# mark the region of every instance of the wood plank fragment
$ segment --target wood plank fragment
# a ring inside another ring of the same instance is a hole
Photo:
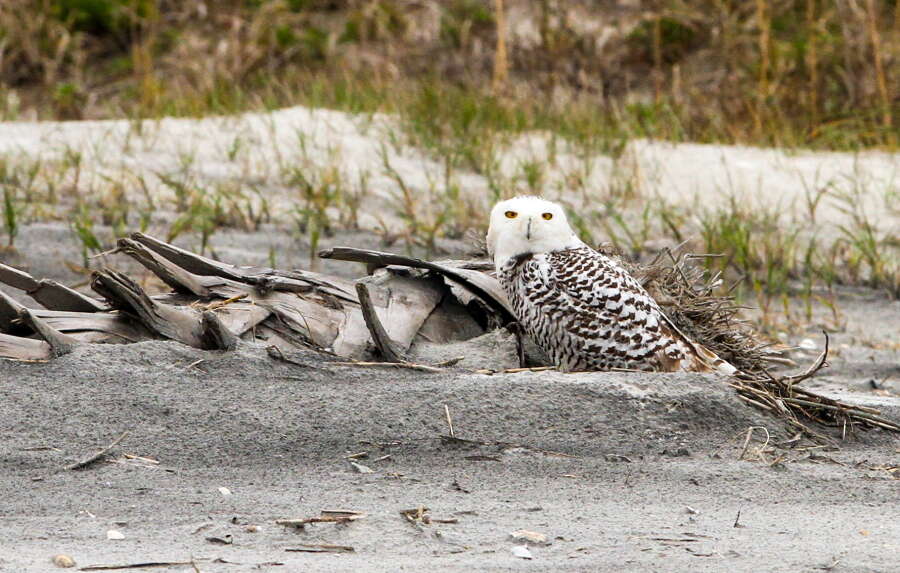
[[[133,233],[130,238],[162,256],[183,269],[195,274],[203,276],[218,276],[241,282],[253,271],[259,271],[265,269],[255,269],[251,267],[238,267],[219,262],[186,250],[142,233]]]
[[[84,312],[94,312],[106,310],[105,306],[100,302],[55,281],[45,279],[37,280],[27,272],[0,263],[0,282],[23,291],[45,308],[53,310],[64,310]]]
[[[112,311],[91,313],[37,309],[30,309],[33,314],[57,330],[80,340],[89,339],[94,342],[119,343],[131,343],[157,338],[139,323],[129,319],[118,312]]]
[[[388,362],[402,362],[407,359],[399,349],[396,343],[389,337],[374,308],[368,288],[371,281],[367,279],[362,279],[356,282],[356,289],[360,302],[362,314],[372,339],[382,358]]]
[[[366,513],[353,511],[322,511],[319,516],[297,519],[284,519],[276,520],[275,523],[286,527],[303,528],[307,525],[313,523],[346,523],[358,520],[367,516]]]
[[[199,276],[215,276],[254,286],[263,294],[272,290],[289,292],[304,293],[317,289],[350,302],[357,303],[353,282],[346,279],[303,270],[285,271],[262,267],[240,267],[218,262],[141,233],[133,233],[130,240],[142,245],[184,270]]]
[[[256,327],[271,315],[271,311],[257,304],[243,302],[239,302],[218,308],[214,311],[225,327],[236,335],[240,336]]]
[[[36,290],[28,292],[29,296],[46,308],[52,310],[56,310],[80,312],[101,312],[109,309],[99,301],[55,281],[45,279],[41,279]]]
[[[52,358],[50,345],[42,340],[38,340],[14,336],[0,333],[0,358],[29,361],[39,361],[48,360]]]
[[[9,332],[14,329],[14,321],[18,321],[20,313],[25,307],[0,289],[0,331],[5,332]]]
[[[189,293],[199,297],[205,298],[210,296],[209,288],[205,286],[198,276],[193,274],[151,250],[144,245],[133,240],[124,238],[117,241],[117,245],[120,251],[133,258],[176,291]]]
[[[71,337],[62,333],[50,326],[42,319],[38,317],[29,309],[23,308],[20,312],[19,316],[25,325],[31,328],[49,345],[51,358],[55,358],[72,352],[77,345],[77,341]]]
[[[505,295],[496,280],[482,272],[463,268],[456,268],[441,264],[410,257],[377,251],[344,247],[331,248],[319,252],[320,258],[358,262],[371,263],[380,266],[397,265],[430,270],[438,273],[457,283],[476,295],[493,311],[501,318],[502,325],[514,321],[514,316]]]
[[[109,269],[94,273],[91,287],[110,302],[112,306],[130,314],[149,330],[162,336],[196,348],[203,348],[202,326],[199,312],[188,307],[178,307],[157,302],[152,299],[129,277],[119,272]]]
[[[207,349],[234,350],[238,344],[238,337],[226,327],[222,323],[215,312],[211,310],[206,310],[201,313],[202,333],[202,338]]]
[[[19,269],[0,263],[0,282],[22,291],[28,292],[36,290],[40,283],[28,273]]]
[[[92,565],[79,568],[79,571],[104,571],[147,568],[163,568],[187,566],[195,565],[195,561],[172,561],[170,562],[143,562],[128,564],[104,564]]]

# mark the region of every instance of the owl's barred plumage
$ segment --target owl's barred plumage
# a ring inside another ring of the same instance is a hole
[[[575,237],[558,205],[532,197],[524,197],[500,203],[494,210],[488,240],[494,251],[498,279],[505,290],[517,319],[533,341],[547,353],[555,365],[567,371],[606,370],[613,368],[664,371],[716,371],[727,374],[735,373],[736,369],[707,349],[684,336],[666,316],[648,292],[617,262],[589,247]],[[506,221],[497,221],[500,211],[508,219],[517,219],[521,210],[524,222],[510,224]],[[537,218],[551,224],[543,225]]]

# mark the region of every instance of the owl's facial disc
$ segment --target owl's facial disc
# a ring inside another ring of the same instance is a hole
[[[498,269],[510,258],[524,255],[543,253],[576,247],[583,244],[569,227],[564,210],[557,204],[535,197],[519,197],[497,203],[492,210],[489,230],[487,236],[488,249],[493,257]]]

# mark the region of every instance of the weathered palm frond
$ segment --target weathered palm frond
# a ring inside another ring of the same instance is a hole
[[[48,360],[67,353],[81,343],[130,343],[157,338],[171,339],[197,348],[231,350],[242,340],[264,342],[274,356],[304,346],[360,364],[378,360],[430,372],[438,368],[406,362],[411,348],[419,340],[430,344],[462,341],[516,321],[505,294],[493,274],[493,265],[483,260],[433,262],[379,251],[339,247],[319,253],[324,258],[367,263],[370,275],[355,281],[301,270],[288,271],[259,267],[242,267],[220,263],[140,233],[119,241],[117,251],[134,259],[173,290],[151,296],[134,278],[109,268],[95,272],[90,283],[99,300],[51,281],[36,279],[22,270],[0,265],[0,282],[29,295],[45,308],[32,310],[0,290],[0,357],[22,360]],[[622,261],[656,299],[679,330],[740,369],[741,373],[728,381],[742,399],[777,416],[811,435],[822,435],[808,423],[812,421],[845,429],[860,425],[900,431],[900,426],[872,409],[847,404],[798,387],[805,380],[827,365],[827,349],[807,371],[795,376],[771,374],[771,365],[791,363],[776,352],[774,345],[741,319],[741,310],[730,296],[720,294],[718,276],[708,277],[692,255],[668,255],[644,267]]]

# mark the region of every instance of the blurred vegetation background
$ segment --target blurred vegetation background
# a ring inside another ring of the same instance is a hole
[[[466,130],[476,123],[517,130],[545,127],[684,140],[839,149],[896,148],[900,57],[900,6],[896,0],[443,0],[229,0],[216,2],[161,0],[4,0],[0,5],[0,119],[68,119],[178,115],[196,116],[304,104],[367,112],[382,111],[429,116],[432,130]]]

